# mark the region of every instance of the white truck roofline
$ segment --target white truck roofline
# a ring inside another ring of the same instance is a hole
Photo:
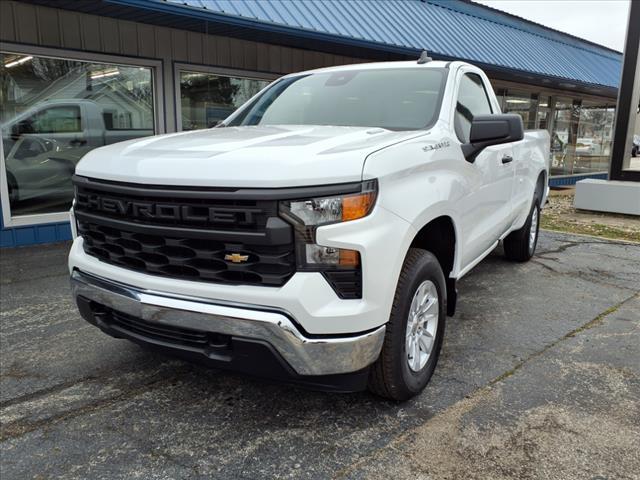
[[[422,64],[418,64],[417,61],[395,61],[393,62],[381,62],[363,63],[326,67],[298,72],[283,76],[282,78],[319,73],[327,73],[343,71],[372,70],[407,68],[444,68],[449,64],[454,63],[459,64],[464,62],[432,61]]]

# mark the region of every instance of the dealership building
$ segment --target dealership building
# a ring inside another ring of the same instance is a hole
[[[271,81],[286,73],[340,64],[413,59],[425,48],[435,60],[466,60],[486,70],[505,112],[520,113],[527,129],[547,129],[551,137],[551,184],[568,185],[583,177],[607,178],[617,97],[622,65],[622,53],[466,0],[293,1],[289,0],[4,0],[0,2],[0,123],[2,127],[2,154],[0,167],[1,247],[7,247],[67,240],[71,235],[67,216],[73,193],[71,178],[77,161],[91,149],[119,141],[156,134],[212,127]]]

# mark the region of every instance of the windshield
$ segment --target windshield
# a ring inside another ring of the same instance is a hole
[[[231,119],[227,126],[252,125],[319,125],[380,127],[395,130],[409,130],[426,128],[432,125],[436,120],[441,100],[446,70],[437,68],[405,68],[400,69],[354,70],[310,74],[287,78],[273,84],[251,103]]]

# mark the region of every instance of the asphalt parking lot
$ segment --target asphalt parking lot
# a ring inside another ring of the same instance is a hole
[[[406,404],[389,403],[366,393],[343,395],[312,392],[213,370],[158,355],[127,342],[107,337],[81,319],[70,299],[64,245],[1,251],[0,364],[1,477],[5,480],[31,478],[251,479],[264,478],[475,478],[640,479],[640,246],[543,232],[536,258],[527,264],[509,264],[498,249],[461,282],[458,314],[448,322],[443,352],[436,374],[424,393]]]

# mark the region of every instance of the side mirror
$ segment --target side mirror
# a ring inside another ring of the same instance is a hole
[[[20,137],[21,136],[20,125],[18,124],[14,124],[11,128],[11,139],[15,141],[17,141]]]
[[[479,115],[473,118],[471,126],[469,143],[463,144],[462,149],[464,155],[468,162],[473,163],[480,152],[488,146],[503,144],[518,141],[524,139],[524,131],[522,119],[518,114],[492,114],[490,115]]]
[[[22,134],[28,134],[33,133],[33,126],[30,120],[22,120],[12,126],[11,131],[11,136],[13,140],[18,140]]]

